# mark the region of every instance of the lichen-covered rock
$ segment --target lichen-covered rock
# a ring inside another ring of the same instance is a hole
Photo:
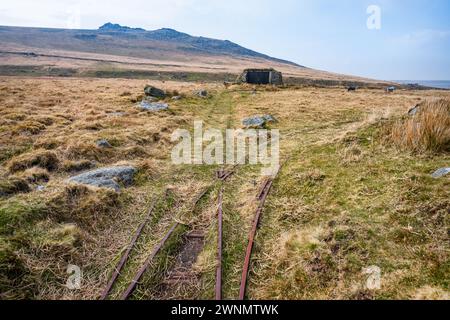
[[[437,179],[445,176],[450,173],[450,167],[446,168],[443,168],[439,169],[434,173],[432,175],[433,178]]]
[[[96,145],[101,148],[112,148],[112,146],[106,139],[102,139],[97,141],[96,140]]]
[[[141,109],[147,111],[154,111],[152,112],[159,111],[168,110],[169,106],[167,103],[150,102],[145,100],[144,100],[137,106]]]
[[[166,96],[166,94],[164,90],[163,90],[149,85],[145,87],[144,92],[146,96],[155,97],[155,98],[164,99]]]
[[[265,128],[268,123],[276,122],[277,121],[273,116],[269,115],[265,115],[261,116],[255,116],[243,119],[242,124],[243,122],[244,127],[248,129],[252,128],[255,129],[261,129]]]
[[[134,176],[137,170],[131,166],[120,166],[116,167],[107,167],[87,172],[73,177],[68,180],[68,182],[76,183],[98,187],[111,188],[117,191],[121,190],[120,189],[120,184],[127,186],[132,184]]]
[[[263,115],[262,117],[265,119],[267,123],[271,122],[274,123],[278,121],[271,115]]]
[[[415,116],[420,110],[420,105],[417,105],[415,106],[408,111],[408,115],[411,116]]]
[[[208,97],[208,92],[205,90],[200,90],[196,92],[196,95],[202,98],[204,98]]]

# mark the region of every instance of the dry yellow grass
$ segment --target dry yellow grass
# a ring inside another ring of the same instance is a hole
[[[434,170],[449,163],[446,153],[425,158],[415,157],[377,143],[376,127],[383,125],[387,117],[401,117],[412,106],[424,100],[450,97],[448,91],[399,91],[389,96],[381,90],[363,90],[350,94],[340,88],[290,88],[278,89],[248,86],[225,86],[208,83],[154,82],[135,80],[28,78],[4,78],[0,80],[0,181],[11,182],[7,197],[0,198],[0,260],[5,257],[8,268],[0,270],[0,285],[5,289],[1,298],[97,299],[122,251],[147,210],[152,198],[163,193],[169,187],[174,195],[170,202],[164,204],[148,227],[120,282],[113,292],[114,298],[175,219],[207,232],[206,243],[194,269],[202,275],[199,287],[184,298],[211,298],[213,294],[216,240],[215,212],[218,186],[214,184],[214,167],[194,166],[173,166],[170,161],[171,133],[178,128],[192,129],[194,120],[203,120],[206,128],[240,128],[242,117],[259,114],[271,114],[280,121],[271,127],[281,129],[281,159],[290,157],[270,195],[258,235],[249,290],[249,298],[388,298],[441,297],[445,286],[445,260],[448,247],[443,239],[446,223],[442,213],[447,209],[445,179],[437,181],[426,178]],[[236,298],[245,247],[260,180],[258,167],[241,166],[225,187],[224,220],[226,298]],[[68,186],[64,181],[76,172],[117,164],[134,164],[140,169],[135,184],[118,194],[103,189]],[[177,101],[167,100],[171,111],[158,113],[140,112],[135,106],[148,83],[185,97]],[[378,263],[385,274],[385,287],[379,292],[364,292],[359,268]],[[84,273],[81,290],[71,291],[65,287],[67,264],[80,265]],[[194,212],[191,207],[195,194],[211,185],[211,191]],[[13,179],[20,179],[31,187],[28,193],[17,193]],[[196,98],[193,92],[203,88],[211,92],[208,99]],[[155,293],[138,289],[137,298],[153,298]],[[95,143],[106,138],[113,148],[100,148]],[[428,254],[425,258],[413,254],[422,250]],[[35,189],[42,184],[45,190]],[[417,280],[408,282],[409,276]]]
[[[390,128],[389,135],[389,141],[394,143],[399,147],[415,151],[447,152],[450,151],[450,100],[439,99],[441,100],[429,100],[418,105],[416,114],[412,115],[406,119],[399,120]]]

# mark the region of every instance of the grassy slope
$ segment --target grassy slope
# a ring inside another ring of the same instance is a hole
[[[442,297],[447,297],[449,268],[447,239],[449,203],[448,179],[434,180],[429,175],[436,169],[448,164],[449,156],[413,155],[400,152],[382,143],[383,108],[395,113],[406,110],[398,106],[405,102],[405,97],[377,97],[372,110],[355,107],[362,93],[352,97],[347,108],[345,100],[350,96],[344,95],[333,109],[324,108],[324,114],[314,116],[325,118],[311,124],[306,110],[306,117],[287,123],[298,128],[309,127],[304,137],[298,136],[297,145],[274,188],[260,233],[254,283],[249,295],[254,298],[325,299]],[[380,267],[382,271],[382,290],[370,292],[363,287],[366,277],[361,270],[372,265]],[[372,100],[371,93],[365,93],[365,99]],[[326,98],[314,104],[327,104]]]
[[[298,66],[288,62],[258,54],[245,54],[246,50],[227,49],[225,44],[208,46],[206,51],[196,40],[157,40],[140,33],[99,33],[94,30],[74,30],[4,27],[0,25],[0,75],[27,76],[95,77],[113,78],[118,77],[138,79],[149,78],[159,80],[182,80],[233,81],[245,68],[274,68],[281,72],[290,83],[302,84],[335,85],[345,81],[362,85],[366,83],[387,86],[385,82],[355,76],[338,74]]]
[[[202,280],[199,287],[179,294],[182,298],[213,298],[216,233],[215,221],[217,192],[220,184],[214,182],[214,167],[202,166],[173,167],[169,162],[170,134],[175,128],[191,128],[194,119],[203,119],[209,126],[218,128],[239,127],[243,116],[269,113],[278,118],[282,137],[282,159],[289,158],[269,198],[258,235],[248,294],[252,298],[384,298],[443,297],[448,289],[448,179],[432,180],[428,175],[437,168],[448,164],[448,155],[414,155],[394,150],[379,140],[381,119],[402,114],[421,98],[447,95],[441,92],[399,92],[391,96],[375,90],[347,93],[337,89],[263,89],[254,94],[245,87],[233,87],[227,90],[217,86],[176,83],[154,83],[167,89],[176,89],[188,97],[172,103],[170,113],[152,114],[138,113],[131,101],[141,94],[145,81],[60,79],[46,80],[35,79],[19,80],[3,78],[0,84],[1,102],[2,175],[6,180],[8,164],[45,150],[56,153],[59,165],[56,170],[48,172],[50,180],[45,191],[3,197],[0,201],[1,233],[0,270],[3,297],[66,298],[97,299],[114,266],[153,199],[170,188],[172,196],[158,205],[168,209],[164,215],[162,208],[148,226],[119,284],[112,293],[115,298],[175,218],[193,228],[205,230],[208,236],[205,247],[195,267]],[[247,236],[255,209],[254,197],[261,181],[258,168],[240,167],[236,175],[225,184],[224,221],[224,296],[230,299],[237,296]],[[140,167],[136,186],[127,189],[119,196],[103,191],[66,188],[63,180],[71,174],[65,168],[85,159],[97,161],[97,166],[113,164],[124,160]],[[65,267],[70,263],[81,265],[84,274],[82,291],[70,291],[62,286],[66,281]],[[363,288],[366,277],[360,269],[376,264],[382,271],[382,290],[369,292]],[[158,298],[151,285],[156,282],[157,269],[152,268],[145,278],[149,290],[138,289],[134,298]],[[196,210],[192,211],[192,202],[198,192],[211,184],[212,190]],[[115,147],[111,150],[98,150],[93,142],[100,138],[108,138]],[[192,91],[206,86],[213,96],[206,100],[192,97]],[[174,252],[163,252],[157,268],[169,267]],[[108,112],[127,112],[125,117],[111,117]],[[31,90],[37,94],[25,94]]]

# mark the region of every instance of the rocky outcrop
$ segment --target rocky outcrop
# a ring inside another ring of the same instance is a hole
[[[107,23],[106,23],[100,27],[99,26],[99,31],[116,32],[129,32],[138,31],[142,32],[145,31],[144,29],[140,28],[131,28],[127,26],[122,26],[118,24],[114,24],[109,22]]]
[[[433,178],[437,179],[445,176],[450,173],[450,167],[446,168],[443,168],[439,169],[435,172],[432,175]]]
[[[169,106],[167,103],[149,102],[151,101],[144,100],[137,106],[141,109],[145,111],[150,111],[154,112],[159,111],[168,110]]]
[[[119,191],[122,185],[127,186],[132,185],[134,176],[137,171],[135,167],[129,166],[119,166],[117,167],[108,167],[86,172],[82,174],[73,177],[68,180],[68,182],[81,184],[98,187],[109,188]]]
[[[112,148],[112,146],[106,139],[102,139],[97,141],[96,140],[96,145],[101,148]]]
[[[208,92],[205,90],[200,90],[195,93],[198,97],[204,98],[207,98],[208,96]]]
[[[415,116],[420,110],[420,105],[417,105],[415,106],[408,111],[408,115],[411,116]]]
[[[151,86],[149,86],[149,85],[145,87],[144,92],[146,96],[160,99],[164,99],[166,98],[166,94],[164,90]]]
[[[268,123],[273,123],[278,121],[272,116],[270,115],[264,115],[262,116],[255,116],[243,119],[242,123],[246,129],[262,129],[266,127]]]

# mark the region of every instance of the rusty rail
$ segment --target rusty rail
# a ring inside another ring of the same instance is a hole
[[[101,298],[102,301],[107,297],[115,283],[128,259],[130,254],[143,230],[146,224],[151,218],[156,201],[154,201],[145,220],[141,223],[132,239],[132,240],[126,251],[119,262],[107,286],[103,292]],[[155,257],[163,247],[172,234],[179,225],[178,222],[174,224],[161,241],[154,249],[143,265],[138,271],[129,285],[121,297],[121,300],[125,300],[129,298],[135,289],[137,285]],[[223,188],[221,188],[219,196],[218,219],[218,263],[216,275],[216,300],[222,300],[222,233],[223,211],[222,205],[223,195]],[[223,169],[216,172],[216,176],[220,181],[225,182],[229,177],[235,173],[233,170],[227,171]],[[203,197],[209,192],[211,187],[208,187],[195,198],[194,207],[198,204]]]
[[[200,202],[206,194],[210,191],[211,187],[209,187],[205,188],[195,199],[194,204],[194,210],[195,208]]]
[[[234,174],[234,171],[232,170],[228,171],[221,169],[216,172],[216,178],[224,182],[227,181],[228,178]],[[234,169],[236,166],[233,167],[233,168]]]
[[[278,175],[280,171],[286,164],[289,160],[290,156],[284,160],[284,161],[278,169],[277,173],[272,177],[266,179],[260,191],[257,196],[257,199],[259,202],[258,206],[253,223],[252,228],[249,234],[249,240],[246,252],[241,280],[239,296],[239,300],[244,300],[246,291],[248,274],[249,270],[250,261],[254,243],[256,233],[261,217],[265,202],[272,187],[274,181]]]
[[[153,216],[153,211],[156,204],[156,200],[153,200],[151,207],[148,212],[146,217],[139,226],[126,250],[122,256],[111,277],[108,283],[101,296],[101,300],[105,300],[110,292],[128,259],[130,254],[143,230],[146,224],[150,221]]]
[[[218,204],[218,211],[217,209],[218,215],[218,227],[217,250],[217,264],[216,273],[215,296],[215,300],[222,300],[222,247],[223,225],[223,185],[219,191]],[[234,170],[237,166],[235,165],[232,170],[228,171],[221,169],[216,172],[216,176],[221,182],[226,182],[229,177],[235,173]]]
[[[246,291],[248,273],[249,269],[250,261],[254,243],[254,240],[258,226],[264,206],[267,197],[269,193],[273,183],[273,179],[269,178],[265,182],[260,192],[257,197],[259,204],[256,212],[251,231],[250,231],[248,244],[245,257],[241,280],[239,296],[239,300],[244,300]]]
[[[223,186],[220,190],[218,200],[218,229],[217,258],[216,281],[215,292],[215,296],[216,300],[222,300],[222,233],[223,211],[222,203],[223,197]]]
[[[139,270],[126,290],[121,297],[122,300],[126,300],[133,292],[137,284],[140,280],[145,272],[148,268],[156,255],[158,254],[174,231],[179,225],[178,221],[172,227],[158,245],[154,249],[144,264]],[[156,201],[154,201],[146,219],[142,222],[134,236],[127,250],[120,261],[112,277],[102,295],[102,300],[104,300],[107,296],[111,290],[120,273],[128,259],[129,255],[131,251],[134,247],[137,240],[141,234],[143,229],[148,221],[150,220]],[[198,205],[202,198],[210,191],[211,187],[207,187],[196,197],[194,203],[194,207]],[[168,191],[166,189],[166,197]],[[198,236],[194,234],[193,236]]]
[[[143,275],[153,261],[153,260],[165,244],[169,238],[175,230],[179,225],[177,221],[170,229],[163,238],[158,245],[157,245],[149,256],[144,264],[139,270],[126,290],[121,296],[121,300],[126,300],[132,294],[136,287],[138,283],[141,279]]]
[[[260,191],[257,196],[257,200],[261,201],[263,197],[265,192],[267,189],[269,185],[270,182],[271,184],[271,180],[270,178],[266,178],[261,189],[260,190]]]

